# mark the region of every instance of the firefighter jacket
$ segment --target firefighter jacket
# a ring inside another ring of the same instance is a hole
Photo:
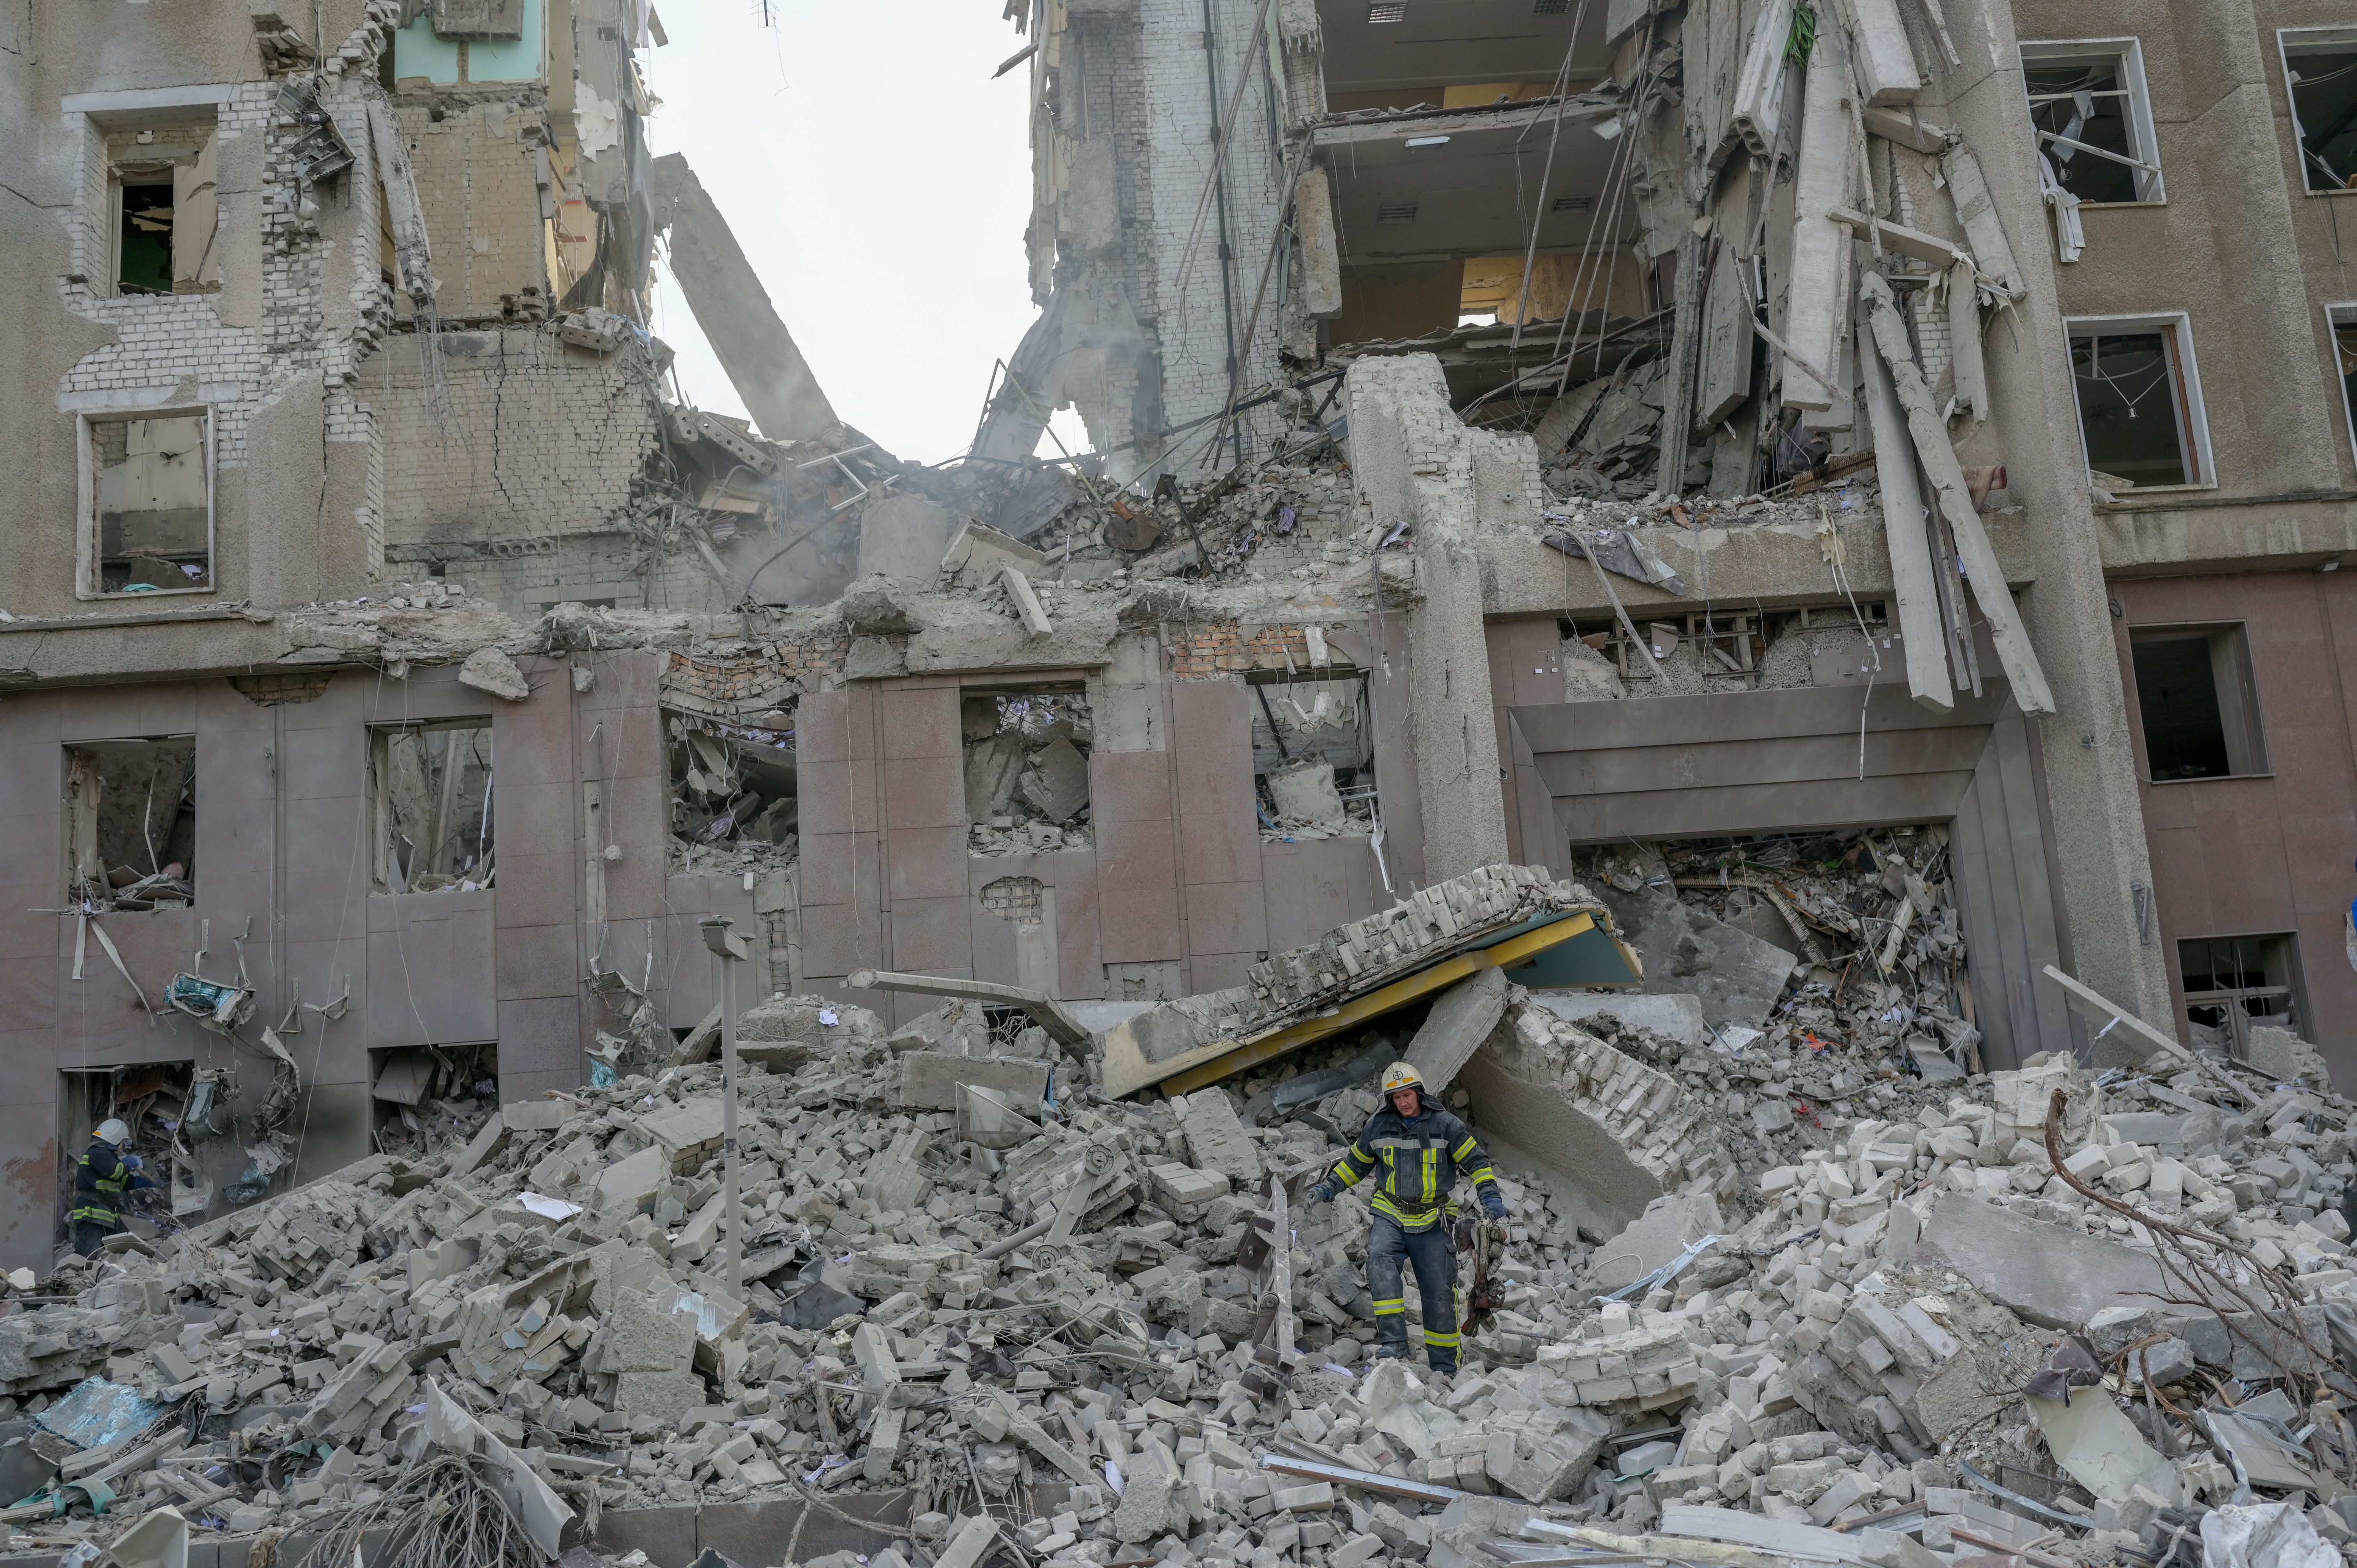
[[[153,1186],[123,1161],[115,1146],[102,1141],[95,1141],[79,1160],[75,1176],[75,1189],[82,1202],[68,1216],[72,1222],[93,1224],[111,1230],[121,1228],[121,1217],[115,1206],[122,1194],[135,1187]]]
[[[1496,1191],[1496,1178],[1490,1156],[1463,1121],[1445,1109],[1429,1104],[1411,1122],[1388,1104],[1377,1112],[1333,1169],[1331,1179],[1337,1188],[1346,1188],[1372,1173],[1378,1173],[1371,1203],[1374,1210],[1414,1232],[1428,1229],[1442,1218],[1442,1208],[1459,1173],[1480,1190]]]

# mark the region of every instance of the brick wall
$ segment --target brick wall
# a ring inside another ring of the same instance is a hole
[[[447,93],[399,103],[397,112],[402,132],[411,145],[413,166],[434,254],[434,274],[441,281],[436,307],[445,320],[495,316],[531,289],[544,303],[547,298],[545,242],[539,194],[539,158],[545,133],[544,93],[536,87],[516,98],[448,106]]]
[[[1217,622],[1186,628],[1166,628],[1163,635],[1173,679],[1183,682],[1219,679],[1250,671],[1291,668],[1307,671],[1312,667],[1307,635],[1300,626],[1245,628],[1234,622]]]

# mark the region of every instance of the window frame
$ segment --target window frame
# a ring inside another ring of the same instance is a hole
[[[2229,1057],[2239,1063],[2248,1061],[2248,1036],[2254,1021],[2238,1002],[2247,996],[2281,993],[2288,1004],[2288,1022],[2282,1026],[2299,1035],[2311,1020],[2298,930],[2207,934],[2176,938],[2175,977],[2179,997],[2179,1018],[2186,1026],[2192,1025],[2191,1010],[2196,1007],[2219,1007],[2228,1020]],[[2193,993],[2186,984],[2183,950],[2187,944],[2220,942],[2283,943],[2286,983]]]
[[[2286,92],[2286,106],[2292,134],[2296,172],[2303,197],[2330,199],[2357,195],[2357,186],[2345,186],[2337,189],[2317,190],[2309,187],[2306,152],[2292,75],[2292,66],[2287,46],[2295,36],[2328,35],[2318,41],[2347,44],[2352,52],[2357,52],[2357,25],[2328,25],[2312,27],[2287,27],[2276,28],[2277,60]]]
[[[79,411],[75,413],[79,517],[74,594],[78,600],[122,603],[176,596],[218,594],[220,587],[218,530],[218,404],[202,403],[124,410],[113,409]],[[207,584],[199,586],[159,588],[145,593],[106,592],[101,585],[102,523],[98,510],[99,484],[91,432],[94,424],[195,416],[204,420]]]
[[[2357,391],[2349,386],[2349,378],[2341,371],[2337,330],[2344,325],[2357,331],[2357,299],[2328,303],[2322,306],[2327,349],[2331,357],[2329,375],[2343,391],[2344,419],[2351,440],[2352,459],[2357,459]]]
[[[495,827],[490,836],[489,861],[495,880],[470,888],[456,885],[438,888],[394,887],[386,869],[393,857],[392,810],[387,792],[391,738],[404,732],[484,730],[490,737],[490,783],[486,797],[486,808],[495,808],[499,754],[495,716],[484,714],[405,719],[371,723],[365,726],[370,872],[370,897],[429,897],[443,894],[495,892],[498,850]],[[495,815],[487,810],[485,822],[495,822]],[[429,846],[417,846],[423,854]]]
[[[2150,787],[2214,784],[2222,781],[2273,778],[2246,620],[2136,624],[2126,628],[2129,649],[2127,670],[2137,708],[2139,735],[2143,737],[2141,783]],[[2202,778],[2161,779],[2152,778],[2150,735],[2144,728],[2142,681],[2136,669],[2135,650],[2139,638],[2147,641],[2212,639],[2213,679],[2216,667],[2215,639],[2231,638],[2235,650],[2233,659],[2237,678],[2231,692],[2222,686],[2217,692],[2222,739],[2229,756],[2229,772]],[[2238,747],[2257,765],[2246,770],[2233,769],[2232,760]]]
[[[2179,421],[2180,445],[2190,460],[2195,478],[2172,485],[2135,486],[2132,496],[2219,489],[2189,314],[2182,310],[2171,311],[2064,317],[2066,356],[2074,349],[2076,338],[2158,329],[2164,333],[2173,366],[2179,396],[2170,404]],[[2084,409],[2079,397],[2076,371],[2070,374],[2083,466],[2092,472],[2095,467],[2087,448]]]
[[[2018,44],[2018,59],[2025,70],[2025,102],[2035,107],[2027,87],[2026,71],[2031,61],[2063,61],[2081,57],[2118,55],[2123,91],[2127,100],[2126,119],[2136,144],[2132,150],[2142,153],[2151,168],[2133,171],[2139,186],[2136,199],[2126,202],[2081,201],[2081,208],[2104,209],[2167,205],[2166,179],[2139,38],[2127,37],[2099,38],[2021,40]],[[2033,134],[2033,151],[2043,152],[2046,145]]]

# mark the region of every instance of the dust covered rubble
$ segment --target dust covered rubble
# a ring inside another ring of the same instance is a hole
[[[382,1155],[185,1234],[59,1269],[0,1324],[0,1382],[19,1422],[113,1387],[150,1403],[101,1521],[66,1485],[105,1456],[21,1425],[25,1541],[98,1538],[168,1502],[216,1530],[329,1522],[379,1496],[418,1452],[428,1400],[455,1400],[579,1521],[592,1510],[764,1496],[912,1488],[912,1561],[1018,1550],[1024,1561],[1354,1564],[1399,1558],[1465,1564],[1567,1541],[1674,1557],[1697,1538],[1847,1563],[2018,1552],[2025,1563],[2136,1561],[2212,1527],[2344,1541],[2343,1426],[2318,1369],[2357,1341],[2357,1275],[2346,1264],[2349,1104],[2317,1085],[2172,1061],[2096,1079],[2065,1059],[1929,1085],[1882,1056],[1843,1053],[1861,1090],[1771,1128],[1751,1113],[1757,1085],[1782,1096],[1790,1047],[1693,1046],[1601,1015],[1577,1025],[1517,990],[1488,1046],[1580,1105],[1628,1108],[1607,1132],[1665,1188],[1642,1217],[1608,1235],[1577,1183],[1511,1153],[1500,1161],[1513,1213],[1492,1316],[1454,1380],[1371,1357],[1361,1200],[1287,1209],[1294,1355],[1274,1356],[1248,1238],[1275,1179],[1297,1192],[1375,1104],[1369,1078],[1397,1042],[1369,1034],[1177,1101],[1105,1102],[1028,1030],[957,1003],[889,1035],[870,1013],[815,997],[775,997],[744,1019],[745,1290],[725,1286],[716,1068],[705,1064],[507,1107],[467,1147],[409,1165]],[[2162,1220],[2197,1237],[2245,1294],[2224,1314],[2144,1297]],[[2073,1389],[2077,1425],[2026,1390],[2041,1372]],[[2058,1090],[2065,1172],[2048,1166],[2041,1128]]]

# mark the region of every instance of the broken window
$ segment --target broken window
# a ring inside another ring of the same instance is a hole
[[[2335,193],[2357,188],[2357,27],[2285,29],[2278,32],[2306,191],[2314,194]]]
[[[1372,833],[1376,819],[1372,746],[1364,675],[1349,673],[1316,680],[1278,679],[1248,682],[1254,702],[1252,734],[1263,840],[1287,842]]]
[[[89,501],[79,590],[83,596],[210,591],[212,587],[213,420],[210,409],[121,418],[85,418],[82,423],[84,490]]]
[[[489,719],[478,717],[377,727],[371,732],[374,840],[373,890],[383,895],[490,887],[496,872],[494,856],[492,732]]]
[[[2135,488],[2211,484],[2200,398],[2187,326],[2181,316],[2160,318],[2083,320],[2070,323],[2072,371],[2085,455],[2097,489],[2115,492]]]
[[[2328,313],[2335,356],[2335,371],[2343,387],[2345,414],[2349,421],[2353,446],[2357,445],[2357,306],[2334,307]]]
[[[2134,630],[2130,634],[2131,656],[2150,779],[2156,782],[2260,774],[2268,771],[2245,631],[2239,626]]]
[[[195,824],[194,738],[187,736],[74,744],[65,747],[66,884],[68,902],[91,908],[132,910],[188,907],[193,900]]]
[[[2179,971],[2188,1018],[2196,1047],[2224,1051],[2236,1059],[2246,1059],[2251,1029],[2268,1025],[2301,1033],[2300,984],[2297,937],[2287,934],[2185,939],[2179,942]]]
[[[672,872],[755,872],[790,867],[798,857],[798,786],[793,729],[743,726],[675,714],[669,716],[670,766],[672,787]]]
[[[219,219],[215,166],[215,126],[208,121],[183,125],[113,133],[107,140],[114,291],[118,295],[212,292],[220,287]]]
[[[1077,689],[1049,689],[1000,693],[965,693],[963,703],[965,800],[971,823],[970,850],[977,854],[1038,852],[1086,847],[1091,843],[1089,765],[1093,732],[1087,700]]]
[[[2117,203],[2164,200],[2158,148],[2138,42],[2133,39],[2022,44],[2020,48],[2039,156],[2064,190],[2083,203]]]
[[[370,1051],[375,1152],[414,1160],[467,1144],[498,1109],[498,1050],[496,1043],[403,1047]]]

